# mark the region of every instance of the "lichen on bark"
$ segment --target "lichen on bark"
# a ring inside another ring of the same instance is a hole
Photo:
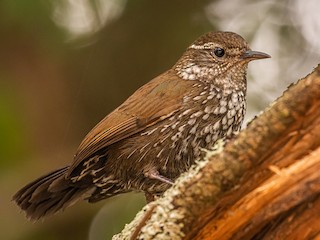
[[[242,131],[224,146],[213,152],[207,151],[206,157],[178,179],[173,187],[166,191],[162,197],[146,206],[124,230],[112,239],[210,239],[214,238],[223,239],[245,239],[257,237],[262,239],[268,235],[279,236],[279,229],[290,229],[290,221],[284,221],[292,215],[293,208],[306,209],[301,213],[304,218],[308,208],[302,206],[311,202],[316,206],[320,198],[320,173],[319,168],[320,156],[316,154],[320,148],[320,65],[314,71],[305,78],[292,85],[273,103],[262,113],[250,122],[247,128]],[[313,224],[311,233],[320,232],[320,225],[317,229],[316,221],[308,221]],[[244,218],[239,209],[246,209],[249,218]],[[249,219],[256,219],[256,224],[252,223]],[[278,185],[270,185],[274,180]],[[259,201],[254,201],[256,196],[259,196]],[[277,220],[279,225],[272,224]],[[281,204],[286,200],[288,204]],[[316,219],[316,215],[309,215]],[[293,218],[301,222],[300,218]],[[306,163],[311,164],[308,168]]]

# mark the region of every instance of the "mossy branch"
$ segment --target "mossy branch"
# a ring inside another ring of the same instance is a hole
[[[287,91],[267,109],[250,123],[246,129],[226,144],[224,148],[220,146],[213,152],[209,151],[205,158],[189,171],[178,179],[175,185],[166,192],[163,197],[147,205],[125,229],[112,239],[254,239],[264,239],[271,235],[275,239],[281,239],[292,236],[300,236],[304,239],[311,239],[315,236],[320,236],[320,215],[309,209],[313,208],[319,213],[320,203],[320,65],[312,73],[305,78],[290,86]]]

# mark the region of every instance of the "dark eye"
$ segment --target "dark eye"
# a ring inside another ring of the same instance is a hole
[[[220,58],[224,56],[225,54],[225,52],[223,48],[217,47],[213,50],[214,55]]]

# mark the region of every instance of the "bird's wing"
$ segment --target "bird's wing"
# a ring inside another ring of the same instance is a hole
[[[182,80],[168,71],[143,86],[139,89],[121,105],[108,115],[89,132],[80,145],[75,155],[73,164],[70,167],[67,176],[69,176],[74,169],[82,162],[102,149],[141,131],[169,117],[181,108],[184,90],[185,91],[190,88],[188,81]]]

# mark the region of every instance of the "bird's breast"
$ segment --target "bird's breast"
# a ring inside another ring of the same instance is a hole
[[[132,156],[139,151],[139,157],[138,161],[147,161],[151,158],[159,164],[164,172],[169,171],[173,175],[179,174],[183,171],[187,170],[201,154],[201,148],[211,148],[215,143],[219,139],[229,136],[234,132],[239,130],[244,117],[246,106],[244,93],[240,91],[222,91],[211,86],[201,89],[196,96],[191,94],[184,97],[184,103],[182,109],[163,121],[156,125],[148,128],[136,137],[140,139],[134,143],[137,144],[132,153]]]

